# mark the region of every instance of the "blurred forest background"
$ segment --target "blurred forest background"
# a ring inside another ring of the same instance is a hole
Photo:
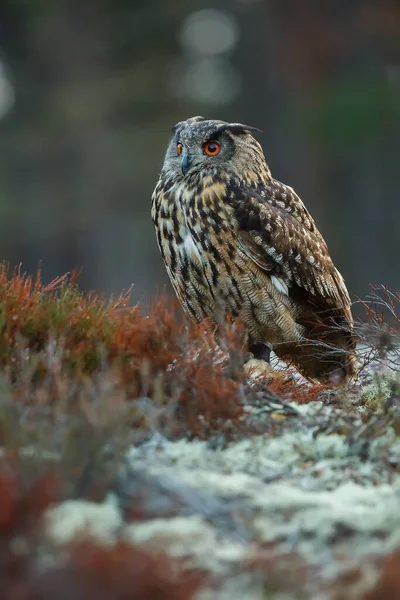
[[[247,123],[263,129],[259,137],[275,177],[293,186],[311,210],[354,297],[367,295],[370,281],[399,289],[400,181],[400,0],[223,0],[209,4],[193,0],[57,0],[2,0],[0,7],[0,257],[33,273],[41,260],[45,281],[75,267],[82,267],[81,287],[116,293],[134,283],[134,300],[147,301],[165,286],[172,294],[158,250],[150,216],[151,194],[159,172],[172,126],[179,120],[195,115]]]

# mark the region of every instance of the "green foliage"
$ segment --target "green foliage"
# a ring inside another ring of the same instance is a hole
[[[398,121],[400,113],[400,94],[395,88],[390,88],[387,82],[382,78],[377,78],[371,74],[371,76],[353,80],[334,81],[323,88],[321,92],[315,94],[310,105],[303,106],[301,117],[305,128],[311,136],[327,149],[334,153],[341,152],[348,153],[375,142],[383,135],[385,131],[389,133]]]

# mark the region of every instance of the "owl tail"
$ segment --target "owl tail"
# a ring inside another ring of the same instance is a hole
[[[274,346],[274,351],[281,359],[294,365],[302,375],[309,379],[331,387],[340,387],[347,384],[357,373],[355,352],[356,343],[352,328],[350,319],[340,311],[332,312],[323,317],[314,315],[312,319],[303,317],[298,323],[302,325],[304,333],[302,340],[295,343],[285,343]]]

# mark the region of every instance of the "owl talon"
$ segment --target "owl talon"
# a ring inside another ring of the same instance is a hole
[[[256,343],[249,346],[249,351],[253,356],[256,359],[262,360],[270,364],[270,357],[272,348],[269,344],[265,343]]]
[[[249,377],[255,378],[264,377],[275,377],[276,373],[273,369],[269,362],[266,362],[265,360],[254,358],[252,358],[244,364],[244,369],[246,373]]]

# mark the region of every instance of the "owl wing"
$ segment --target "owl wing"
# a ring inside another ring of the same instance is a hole
[[[343,308],[345,313],[349,312],[350,301],[344,281],[332,262],[327,247],[312,218],[300,199],[291,188],[275,180],[271,180],[265,187],[256,191],[248,189],[234,195],[241,198],[234,207],[239,226],[239,244],[243,252],[262,269],[270,275],[276,287],[296,300],[299,298],[318,307],[322,311],[326,308]]]

